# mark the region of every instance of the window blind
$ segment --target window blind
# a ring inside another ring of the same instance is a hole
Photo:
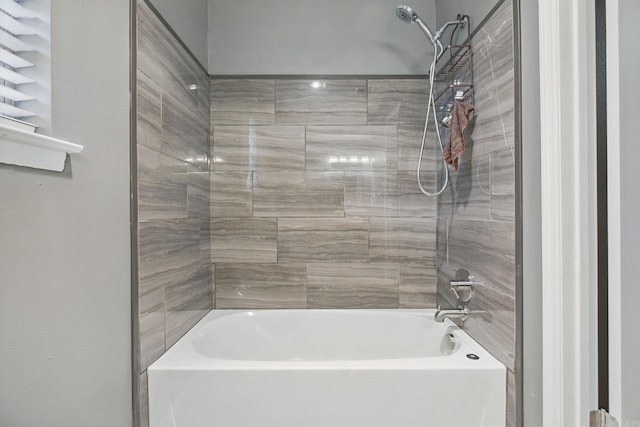
[[[28,42],[29,37],[35,34],[31,22],[36,16],[16,0],[1,0],[0,5],[0,115],[22,120],[35,116],[35,113],[28,110],[24,103],[35,99],[24,91],[24,86],[35,82],[23,72],[27,69],[35,65],[24,58],[24,55],[37,49]]]

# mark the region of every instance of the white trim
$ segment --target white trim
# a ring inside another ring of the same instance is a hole
[[[595,62],[595,47],[593,23],[594,5],[592,1],[571,0],[559,2],[555,0],[539,0],[539,15],[541,124],[542,258],[543,398],[543,426],[580,427],[588,424],[589,410],[596,404],[597,372],[594,373],[597,324],[594,320],[596,215],[595,202]]]
[[[61,172],[64,168],[67,153],[78,153],[83,150],[83,146],[58,139],[18,129],[0,124],[0,163],[10,164]]]
[[[620,134],[620,67],[619,44],[619,0],[606,0],[606,22],[607,32],[606,36],[607,54],[607,126],[608,214],[608,237],[609,241],[608,250],[609,321],[609,384],[610,414],[622,421],[622,349],[621,288],[621,227]]]
[[[539,1],[540,37],[540,56],[541,140],[541,188],[543,195],[541,205],[542,216],[541,221],[543,233],[542,240],[543,322],[543,425],[563,425],[564,402],[562,398],[563,382],[562,370],[563,344],[562,329],[558,328],[562,321],[561,303],[562,299],[562,283],[558,279],[562,277],[561,247],[562,243],[561,225],[557,219],[562,217],[561,192],[555,181],[559,167],[561,145],[553,142],[561,140],[560,130],[557,122],[559,117],[555,106],[560,104],[559,83],[557,76],[553,76],[549,71],[558,68],[559,60],[559,53],[554,41],[558,39],[558,17],[555,13],[553,1]],[[554,282],[558,286],[549,286]]]

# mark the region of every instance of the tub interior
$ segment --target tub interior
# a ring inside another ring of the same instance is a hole
[[[309,311],[291,310],[287,311],[249,311],[222,316],[201,326],[193,336],[193,348],[201,354],[216,359],[266,361],[307,361],[370,360],[435,357],[451,354],[456,348],[446,327],[416,314],[344,310],[323,310]]]

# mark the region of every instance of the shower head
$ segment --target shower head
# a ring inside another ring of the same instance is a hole
[[[396,8],[396,14],[397,16],[402,22],[407,23],[411,23],[414,19],[418,17],[416,13],[409,7],[405,5],[398,5]]]
[[[403,5],[398,5],[396,8],[396,15],[402,22],[407,23],[416,22],[421,29],[428,37],[432,44],[438,43],[438,39],[434,37],[431,31],[417,14],[409,6]]]

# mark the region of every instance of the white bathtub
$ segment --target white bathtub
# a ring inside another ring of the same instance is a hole
[[[505,426],[506,368],[451,322],[435,323],[432,310],[213,310],[148,369],[150,417],[150,427],[491,427]]]

